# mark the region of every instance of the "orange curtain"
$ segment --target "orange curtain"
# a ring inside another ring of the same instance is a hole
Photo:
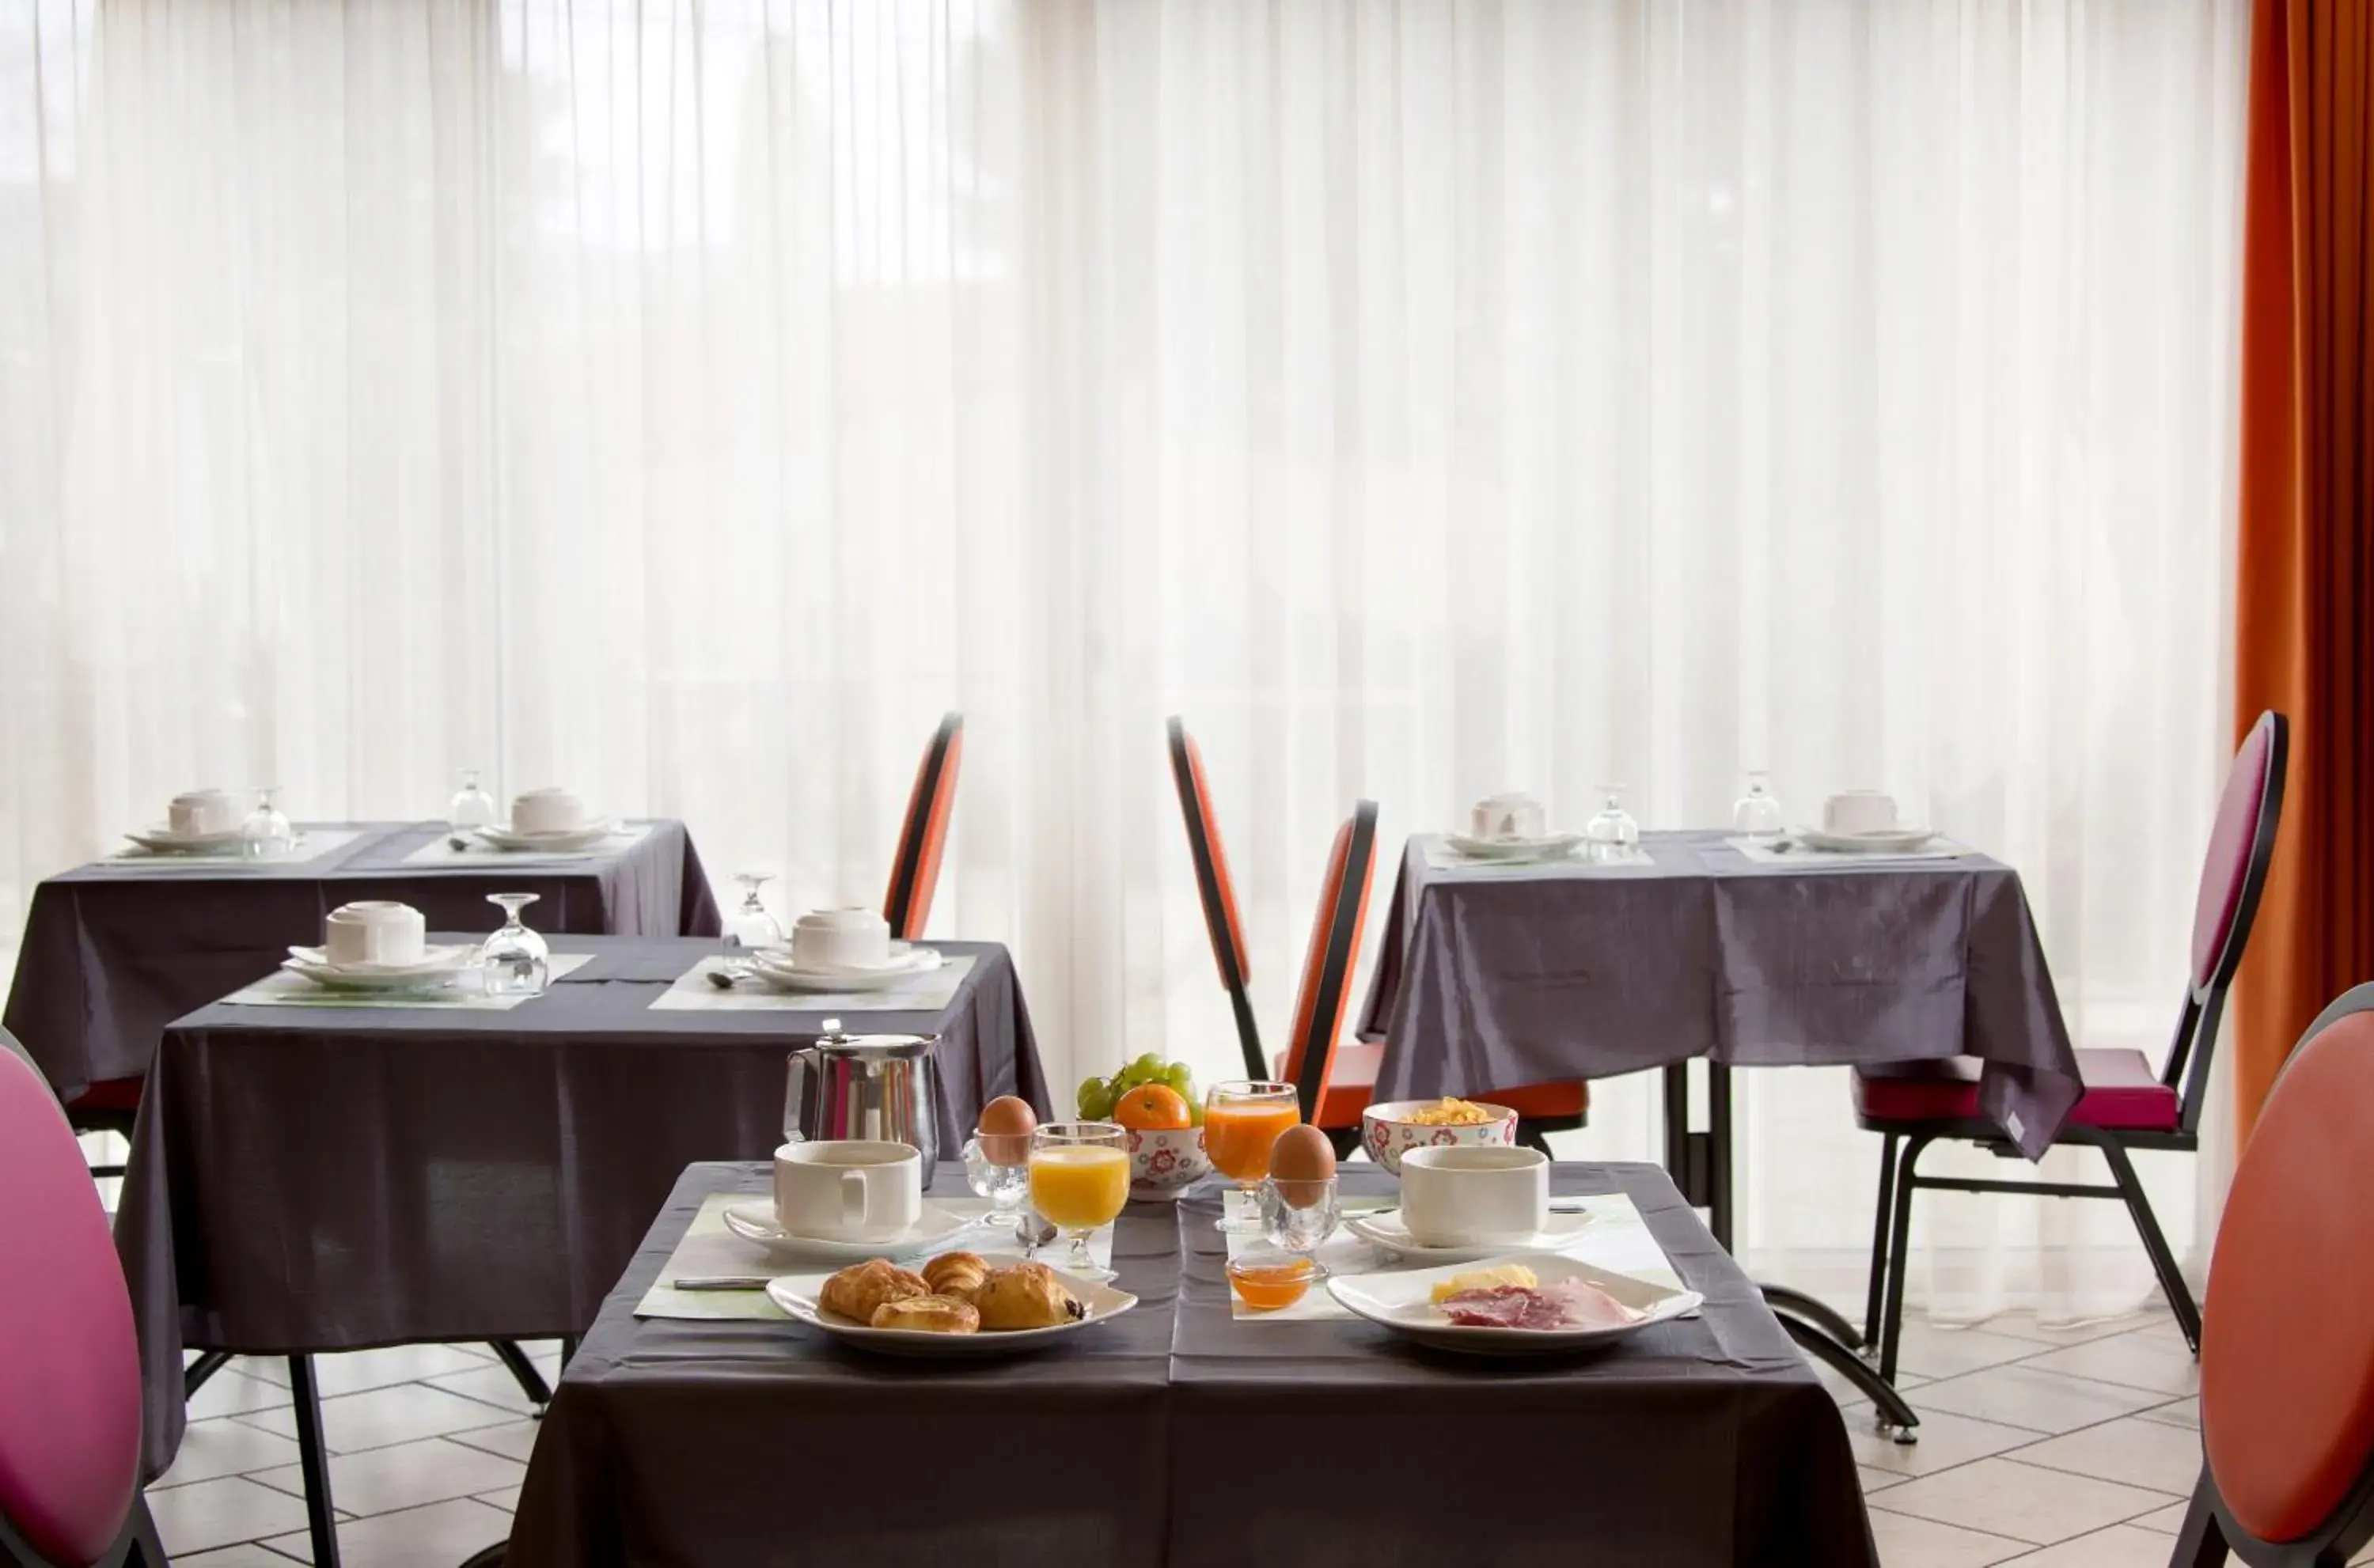
[[[2239,1126],[2245,1141],[2276,1071],[2311,1018],[2345,988],[2374,977],[2374,717],[2369,708],[2369,602],[2374,602],[2374,325],[2369,146],[2374,146],[2374,6],[2366,0],[2255,0],[2251,50],[2243,267],[2237,680],[2238,734],[2269,707],[2292,720],[2289,785],[2276,855],[2234,1000]]]

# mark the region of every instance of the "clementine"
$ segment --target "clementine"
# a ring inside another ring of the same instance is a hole
[[[1177,1091],[1162,1083],[1144,1083],[1130,1090],[1114,1104],[1111,1119],[1132,1130],[1166,1130],[1188,1129],[1192,1124],[1190,1103]]]

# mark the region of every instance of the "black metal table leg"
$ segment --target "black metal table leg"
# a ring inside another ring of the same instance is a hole
[[[231,1352],[217,1350],[204,1352],[198,1359],[184,1368],[184,1398],[194,1396],[206,1382],[231,1359]]]
[[[313,1564],[318,1568],[337,1568],[340,1562],[319,1397],[311,1356],[296,1355],[288,1358],[295,1416]]]
[[[494,1340],[488,1343],[532,1402],[540,1408],[549,1402],[551,1391],[540,1374],[515,1340]]]

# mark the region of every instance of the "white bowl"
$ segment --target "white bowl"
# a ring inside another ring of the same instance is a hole
[[[1131,1130],[1132,1180],[1132,1199],[1163,1200],[1177,1199],[1212,1169],[1205,1145],[1202,1128]]]
[[[1518,1117],[1514,1110],[1486,1102],[1470,1102],[1495,1115],[1492,1121],[1461,1125],[1432,1125],[1414,1123],[1403,1118],[1433,1106],[1440,1101],[1430,1099],[1379,1103],[1365,1108],[1362,1115],[1362,1144],[1370,1159],[1398,1177],[1403,1154],[1412,1149],[1431,1146],[1473,1145],[1510,1145],[1515,1143]]]

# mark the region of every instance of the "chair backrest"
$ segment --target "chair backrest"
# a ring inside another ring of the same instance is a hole
[[[896,940],[917,940],[923,936],[954,806],[962,753],[962,715],[953,711],[945,715],[926,749],[915,776],[885,900],[884,916]]]
[[[2237,1170],[2217,1231],[2204,1315],[2201,1411],[2205,1457],[2217,1495],[2236,1523],[2262,1542],[2304,1541],[2364,1511],[2374,1468],[2374,1256],[2366,1246],[2367,1216],[2374,1211],[2374,985],[2345,994],[2314,1023],[2280,1072]]]
[[[138,1352],[128,1295],[103,1209],[74,1135],[44,1081],[20,1057],[0,1050],[0,1515],[38,1552],[61,1563],[88,1564],[106,1555],[121,1535],[136,1494],[141,1448],[142,1401]]]
[[[1295,1084],[1303,1120],[1313,1122],[1333,1070],[1335,1048],[1347,1008],[1353,968],[1358,954],[1373,874],[1377,806],[1363,799],[1334,837],[1302,970],[1286,1070],[1286,1080]]]
[[[1184,728],[1182,719],[1173,716],[1167,722],[1170,766],[1189,844],[1200,904],[1220,977],[1235,1009],[1240,1045],[1249,1078],[1264,1081],[1269,1074],[1247,995],[1250,977],[1248,951],[1229,871],[1198,748]]]
[[[2209,1088],[2209,1071],[2226,996],[2246,947],[2272,860],[2280,823],[2287,773],[2288,725],[2282,713],[2263,711],[2244,739],[2228,771],[2197,889],[2187,1000],[2161,1080],[2180,1094],[2182,1129],[2196,1133]]]

